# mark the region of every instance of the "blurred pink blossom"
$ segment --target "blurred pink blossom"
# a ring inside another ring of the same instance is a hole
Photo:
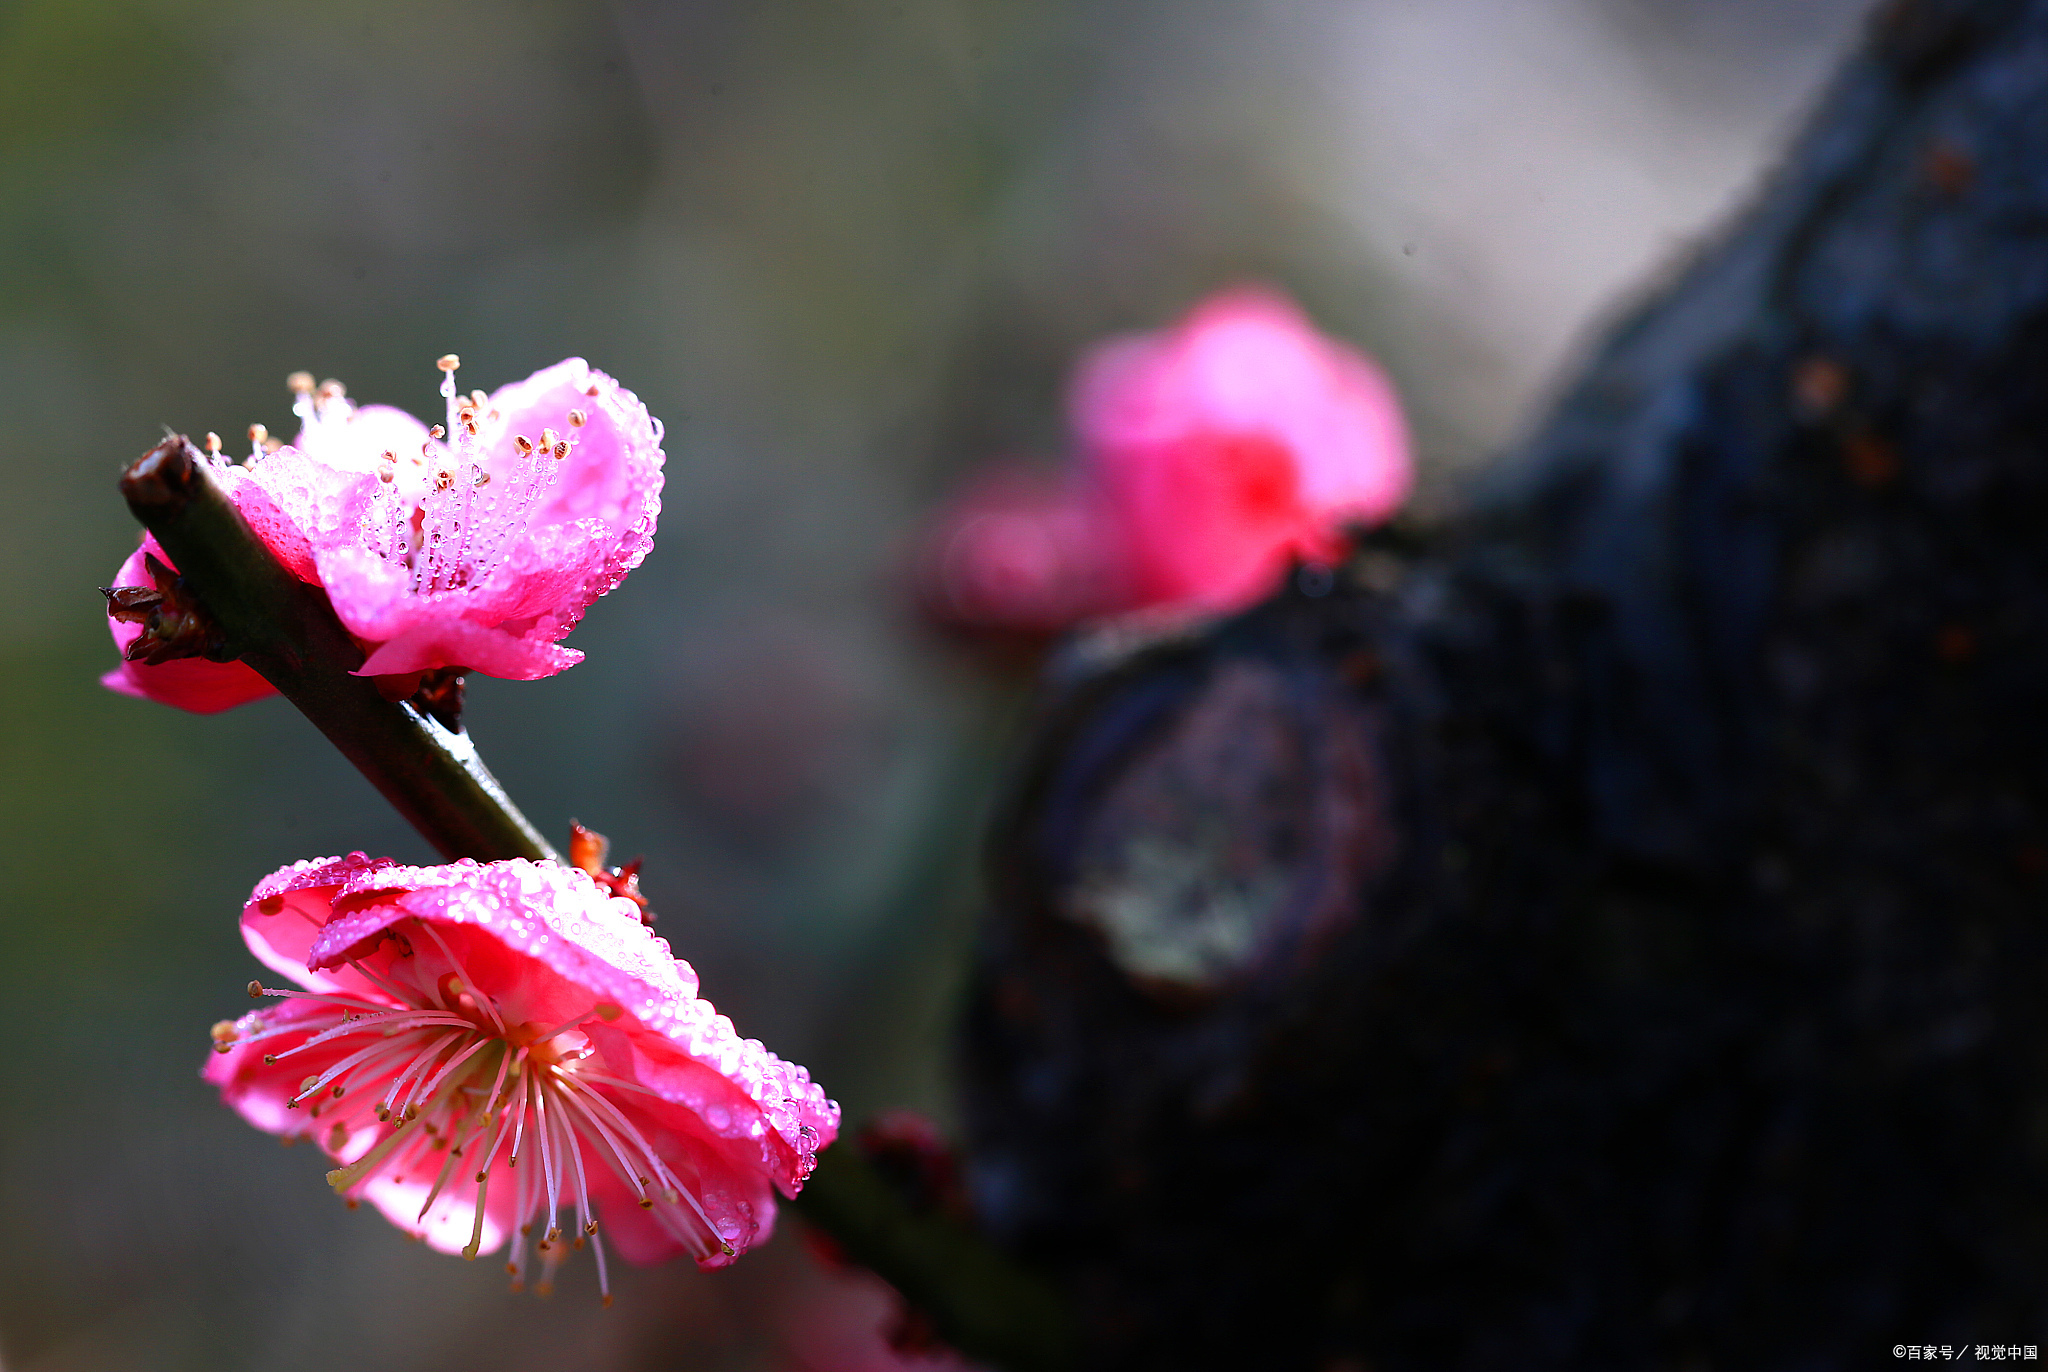
[[[473,1256],[513,1240],[507,1268],[518,1285],[530,1275],[527,1241],[532,1238],[544,1286],[569,1251],[591,1244],[606,1291],[604,1239],[632,1262],[651,1263],[687,1253],[707,1268],[725,1265],[772,1233],[776,1192],[793,1197],[838,1131],[840,1112],[804,1071],[744,1038],[698,994],[695,973],[641,922],[638,908],[573,868],[521,860],[411,868],[357,853],[284,867],[257,885],[242,912],[243,936],[258,959],[301,989],[250,991],[282,1001],[214,1027],[216,1053],[204,1075],[251,1124],[288,1137],[312,1137],[338,1164],[327,1177],[339,1195],[372,1202],[395,1224],[439,1249]]]
[[[559,645],[591,603],[618,585],[651,548],[662,485],[662,428],[633,394],[579,359],[570,359],[488,396],[456,390],[454,357],[442,359],[446,422],[433,428],[390,406],[355,407],[336,382],[315,386],[304,372],[292,378],[302,427],[293,445],[265,452],[260,433],[246,466],[216,461],[216,471],[237,507],[273,553],[302,580],[325,588],[340,619],[369,653],[358,675],[398,676],[449,666],[517,680],[549,676],[581,661],[582,653]],[[185,660],[152,666],[130,662],[104,680],[113,688],[192,708],[226,708],[249,673],[242,665]]]
[[[806,1243],[798,1247],[802,1262],[781,1284],[774,1320],[778,1333],[775,1366],[779,1372],[975,1372],[976,1365],[942,1343],[890,1285],[867,1269],[846,1263],[816,1229],[805,1230]]]
[[[1080,462],[1064,479],[1000,471],[973,485],[942,513],[929,542],[923,568],[927,602],[941,619],[974,627],[1028,632],[1056,629],[1096,615],[1137,610],[1221,612],[1243,607],[1271,591],[1291,559],[1329,560],[1341,555],[1345,527],[1383,522],[1398,509],[1412,484],[1412,462],[1399,400],[1383,372],[1361,353],[1319,334],[1293,303],[1270,291],[1240,287],[1211,297],[1166,331],[1110,339],[1085,354],[1077,368],[1069,399]]]
[[[919,576],[929,614],[942,623],[970,628],[998,628],[1029,635],[1047,635],[1129,603],[1120,559],[1115,556],[1110,510],[1082,482],[1012,463],[986,469],[944,507],[935,520]]]

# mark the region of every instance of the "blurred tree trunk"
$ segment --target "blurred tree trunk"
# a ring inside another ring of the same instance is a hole
[[[1069,682],[1052,702],[994,850],[995,885],[964,1046],[975,1205],[984,1226],[1075,1294],[1097,1366],[1354,1368],[1853,1367],[1891,1359],[1893,1344],[2048,1343],[2048,0],[1926,0],[1889,6],[1762,202],[1678,282],[1617,331],[1541,431],[1456,523],[1404,547],[1382,535],[1331,584],[1310,575],[1237,622]]]

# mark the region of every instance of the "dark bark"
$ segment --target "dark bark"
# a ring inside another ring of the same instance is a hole
[[[976,1206],[987,1229],[1067,1284],[1098,1366],[1851,1368],[1891,1360],[1893,1344],[2048,1343],[2048,0],[1890,5],[1763,201],[1680,282],[1618,331],[1548,422],[1458,523],[1406,548],[1383,536],[1330,588],[1301,584],[1236,622],[1067,686],[1053,702],[994,846],[995,889],[963,1045]]]

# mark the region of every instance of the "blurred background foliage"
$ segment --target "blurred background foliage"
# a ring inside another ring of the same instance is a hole
[[[92,683],[112,659],[96,592],[136,539],[112,480],[164,427],[238,437],[251,420],[290,432],[286,372],[340,376],[357,398],[432,412],[435,355],[460,352],[465,386],[493,387],[576,352],[633,386],[668,425],[668,485],[657,551],[572,639],[590,661],[542,684],[472,683],[470,727],[512,794],[558,841],[573,815],[645,857],[662,929],[744,1031],[814,1068],[854,1116],[893,1103],[944,1114],[948,1020],[975,903],[975,842],[1024,690],[918,630],[902,596],[905,543],[945,488],[987,457],[1060,452],[1063,375],[1077,349],[1107,332],[1158,325],[1218,284],[1262,278],[1383,359],[1411,405],[1431,507],[1525,422],[1589,328],[1670,268],[1751,187],[1858,27],[1857,0],[775,0],[473,3],[469,0],[5,0],[0,5],[0,403],[8,526],[0,541],[0,986],[17,1028],[0,1077],[0,1359],[17,1372],[123,1368],[856,1367],[880,1305],[820,1277],[790,1236],[717,1277],[681,1268],[634,1274],[604,1313],[573,1266],[552,1303],[509,1295],[496,1272],[433,1255],[326,1194],[319,1161],[243,1126],[197,1081],[210,1021],[236,1012],[252,970],[232,920],[254,879],[290,859],[351,850],[427,856],[368,788],[280,701],[203,719],[108,694]]]

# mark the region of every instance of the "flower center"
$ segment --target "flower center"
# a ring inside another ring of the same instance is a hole
[[[386,449],[373,465],[379,482],[360,524],[361,546],[409,572],[412,593],[429,594],[482,584],[515,545],[556,480],[558,468],[578,441],[572,433],[587,421],[585,410],[569,409],[562,417],[563,429],[543,428],[537,438],[513,433],[509,451],[491,452],[504,436],[505,418],[482,391],[459,394],[454,379],[459,360],[452,354],[439,359],[447,422],[429,429],[430,439],[415,453]],[[356,410],[339,381],[315,383],[302,371],[288,380],[295,393],[294,410],[308,439],[335,434],[355,417]]]
[[[285,1104],[308,1111],[308,1129],[342,1165],[328,1172],[328,1182],[353,1206],[372,1178],[426,1189],[414,1224],[419,1237],[437,1200],[470,1191],[471,1233],[463,1254],[473,1260],[480,1248],[492,1181],[514,1187],[512,1252],[506,1268],[518,1290],[530,1275],[525,1244],[534,1234],[543,1295],[567,1253],[592,1243],[604,1302],[611,1300],[590,1182],[595,1168],[607,1167],[660,1226],[697,1258],[734,1250],[692,1193],[613,1097],[647,1088],[608,1075],[580,1024],[619,1017],[620,1007],[600,1002],[561,1025],[508,1024],[496,1002],[470,979],[437,928],[415,918],[404,936],[421,954],[432,948],[449,967],[426,993],[356,962],[350,964],[384,995],[304,992],[251,986],[251,994],[312,1002],[312,1012],[275,1025],[260,1009],[215,1032],[218,1051],[253,1042],[297,1040],[264,1055],[268,1065],[302,1055],[327,1065],[308,1074]],[[560,1220],[567,1208],[575,1228],[565,1244]]]

